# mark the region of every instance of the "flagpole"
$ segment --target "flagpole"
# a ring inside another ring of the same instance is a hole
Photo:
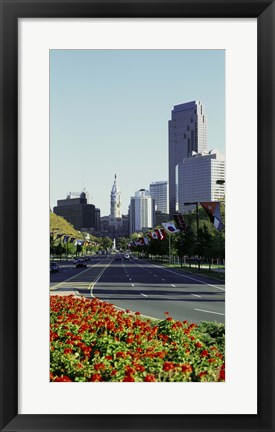
[[[169,232],[169,264],[171,264],[171,235]]]

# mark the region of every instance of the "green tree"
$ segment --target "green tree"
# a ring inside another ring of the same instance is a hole
[[[83,247],[81,244],[77,244],[76,247],[76,255],[78,256],[79,253],[82,253]]]
[[[100,246],[102,250],[107,250],[111,248],[113,243],[112,239],[110,237],[106,236],[101,238]]]
[[[168,255],[169,251],[169,240],[166,238],[162,240],[158,239],[152,239],[147,247],[147,250],[148,254],[155,256],[158,255],[162,256],[164,255]]]
[[[55,255],[59,256],[60,261],[62,256],[65,252],[65,249],[62,243],[60,241],[55,247]]]
[[[200,228],[199,229],[199,233],[198,252],[199,256],[204,257],[207,261],[209,265],[209,272],[211,269],[211,261],[214,255],[214,235],[213,231],[210,227],[209,224],[204,223],[202,227]]]
[[[122,250],[126,250],[129,242],[129,239],[128,239],[124,237],[120,237],[119,239],[118,237],[117,246]]]
[[[224,231],[220,231],[216,230],[214,235],[213,242],[213,257],[219,259],[224,260],[225,256],[225,235]]]

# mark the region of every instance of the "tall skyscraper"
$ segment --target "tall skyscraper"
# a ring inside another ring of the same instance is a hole
[[[166,181],[158,181],[156,182],[152,182],[149,187],[150,193],[151,195],[155,200],[156,211],[163,213],[168,213],[168,182]]]
[[[151,196],[149,191],[144,189],[140,189],[140,190],[136,192],[134,197],[131,198],[129,210],[130,230],[130,235],[134,232],[144,231],[150,228],[153,228],[155,224],[155,200]]]
[[[184,159],[192,156],[192,152],[201,153],[207,150],[207,118],[204,111],[204,108],[200,101],[192,101],[190,102],[174,106],[171,115],[171,119],[168,123],[169,131],[169,213],[172,214],[176,211],[177,192],[176,181],[176,167]]]
[[[117,218],[121,219],[122,218],[121,201],[121,193],[118,186],[116,178],[116,173],[115,175],[114,182],[112,188],[110,196],[110,223],[114,222]]]
[[[225,156],[216,149],[208,152],[204,152],[200,154],[194,154],[192,157],[184,158],[182,162],[178,164],[178,168],[179,184],[180,184],[178,200],[179,204],[179,211],[185,213],[191,210],[193,208],[183,204],[189,202],[212,201],[219,201],[225,198]]]

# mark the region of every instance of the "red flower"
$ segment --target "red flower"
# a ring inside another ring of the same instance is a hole
[[[129,366],[125,366],[125,371],[127,374],[131,374],[135,372],[135,369]]]
[[[102,376],[99,374],[93,374],[90,379],[90,381],[95,382],[103,381],[102,380]]]
[[[138,364],[134,367],[136,367],[136,371],[142,372],[145,371],[145,367],[142,365]]]
[[[95,364],[94,367],[96,370],[100,370],[100,369],[104,370],[105,369],[105,365],[102,363],[98,363],[100,364]]]
[[[163,366],[163,370],[165,371],[169,371],[174,369],[174,363],[172,362],[164,362]]]
[[[220,371],[219,378],[218,380],[220,381],[224,381],[225,379],[225,363],[223,363],[223,364]]]
[[[200,379],[201,378],[207,374],[206,370],[205,372],[200,372],[199,374]]]
[[[122,357],[120,358],[125,358],[126,356],[127,355],[123,352],[120,351],[116,353],[116,357],[118,358]]]
[[[182,370],[182,372],[192,372],[192,366],[188,364],[185,364],[181,366]]]
[[[149,374],[145,377],[144,382],[156,382],[156,379],[154,375],[153,374]]]
[[[203,357],[207,357],[209,354],[207,350],[202,350],[204,351],[201,351],[200,355]]]
[[[136,312],[136,313],[134,314],[138,316],[142,314],[140,312]]]
[[[155,352],[153,356],[155,357],[164,358],[166,354],[165,352]]]
[[[199,342],[198,341],[195,345],[196,347],[201,348],[202,348],[202,344]]]
[[[69,354],[73,353],[73,350],[69,348],[65,348],[67,349],[64,349],[64,354]]]
[[[135,382],[134,378],[130,375],[127,375],[123,380],[123,382]]]
[[[54,382],[72,382],[72,380],[67,376],[63,376],[61,377],[56,377],[54,380]]]

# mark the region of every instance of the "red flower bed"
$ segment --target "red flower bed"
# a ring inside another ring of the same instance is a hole
[[[90,300],[69,296],[51,296],[50,353],[51,357],[50,366],[50,381],[57,382],[86,381],[91,382],[175,382],[198,381],[216,382],[225,380],[224,356],[220,347],[213,343],[213,339],[205,337],[199,326],[185,322],[174,321],[169,315],[163,321],[143,319],[140,313],[131,314],[130,312],[118,311],[113,305],[96,299]]]

